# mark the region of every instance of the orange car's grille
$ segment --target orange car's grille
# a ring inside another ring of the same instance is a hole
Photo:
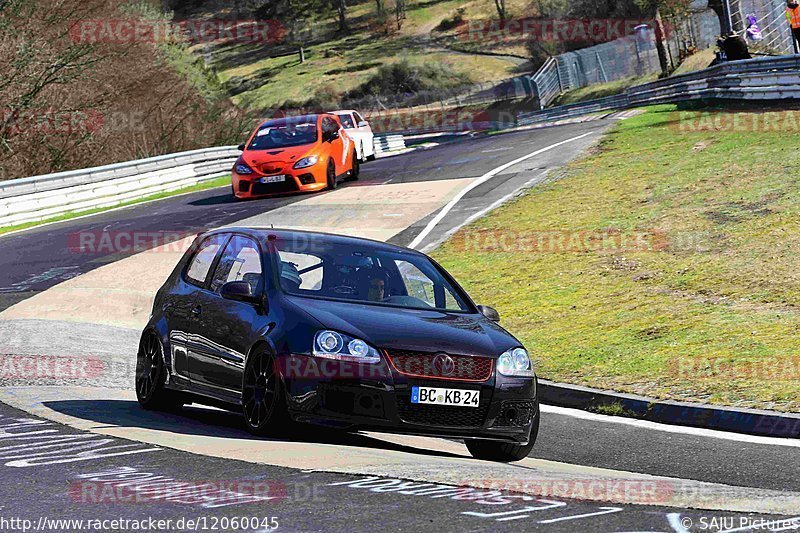
[[[492,374],[494,361],[490,358],[484,357],[457,355],[391,350],[387,354],[392,364],[397,371],[406,376],[430,378],[460,381],[483,382],[489,379]],[[453,363],[443,364],[441,356],[449,358]]]
[[[265,164],[260,166],[259,169],[262,173],[267,174],[276,174],[282,172],[284,167],[283,165],[279,164],[269,163],[271,164]]]

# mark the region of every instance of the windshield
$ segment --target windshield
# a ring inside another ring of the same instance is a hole
[[[248,148],[252,150],[264,150],[297,146],[316,143],[317,139],[317,122],[316,117],[305,117],[298,119],[266,122],[259,127]]]
[[[284,291],[290,294],[319,298],[343,300],[372,305],[463,312],[472,310],[465,296],[452,285],[432,262],[423,256],[408,252],[386,250],[368,243],[355,245],[314,241],[310,244],[305,238],[302,243],[289,240],[276,240],[275,244],[280,260],[280,283]]]

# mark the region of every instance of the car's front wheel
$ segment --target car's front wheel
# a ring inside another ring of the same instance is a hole
[[[358,157],[356,152],[354,150],[352,160],[353,161],[352,166],[350,177],[351,180],[357,180],[359,176],[360,172],[360,161]]]
[[[537,416],[533,424],[530,437],[528,444],[524,445],[487,440],[477,439],[465,440],[466,447],[474,458],[498,462],[510,462],[522,460],[528,456],[533,448],[538,435],[539,425],[539,417]]]
[[[150,410],[176,410],[181,408],[184,403],[175,391],[167,390],[165,386],[166,378],[166,370],[164,364],[163,347],[156,333],[150,332],[142,337],[137,357],[135,384],[138,403],[144,408]]]
[[[252,433],[260,436],[278,433],[286,429],[289,423],[289,419],[286,407],[283,388],[274,357],[270,353],[262,351],[252,354],[247,361],[243,381],[242,404],[244,416],[248,430]]]
[[[336,189],[337,185],[335,166],[332,161],[328,163],[327,174],[327,178],[328,190],[332,190]]]

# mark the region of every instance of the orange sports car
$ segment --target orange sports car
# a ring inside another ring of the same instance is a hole
[[[336,188],[338,181],[345,179],[357,179],[359,172],[359,164],[354,143],[345,132],[338,117],[331,114],[317,114],[271,120],[263,123],[253,132],[247,143],[239,146],[243,152],[234,165],[232,176],[233,195],[237,198],[242,199],[297,192],[310,192]]]

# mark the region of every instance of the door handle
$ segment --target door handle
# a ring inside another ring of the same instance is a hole
[[[196,316],[200,316],[202,312],[202,307],[200,306],[196,306],[191,309],[191,311],[192,315]]]

